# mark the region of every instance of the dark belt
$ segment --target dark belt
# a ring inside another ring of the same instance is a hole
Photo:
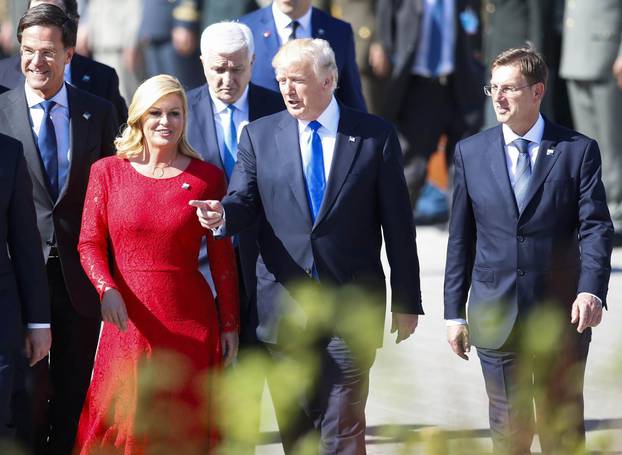
[[[426,82],[426,83],[438,85],[445,86],[450,82],[451,75],[447,75],[436,77],[430,77],[418,75],[412,75],[412,78],[417,81]]]

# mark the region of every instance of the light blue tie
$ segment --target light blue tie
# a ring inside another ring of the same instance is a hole
[[[310,159],[305,170],[305,174],[307,186],[307,191],[313,222],[316,220],[323,198],[326,184],[324,166],[322,142],[317,130],[322,126],[318,121],[313,121],[308,124],[312,131],[311,142],[311,152]]]
[[[430,25],[428,38],[429,38],[428,46],[427,65],[430,72],[431,76],[438,76],[441,60],[443,40],[444,12],[444,0],[436,0],[430,11]]]
[[[223,162],[225,171],[228,179],[230,179],[234,167],[237,160],[237,149],[238,145],[237,140],[237,133],[234,118],[235,105],[228,105],[229,129],[224,131],[224,139]]]
[[[522,212],[525,207],[527,192],[529,186],[529,182],[532,174],[531,163],[529,152],[529,147],[530,141],[523,138],[519,138],[513,141],[519,151],[519,154],[517,162],[515,180],[513,188],[519,212]]]
[[[50,115],[51,111],[56,103],[51,100],[45,100],[38,104],[43,108],[44,114],[40,127],[37,142],[42,161],[47,174],[51,195],[54,201],[57,199],[59,191],[59,181],[58,162],[56,136],[53,122]]]

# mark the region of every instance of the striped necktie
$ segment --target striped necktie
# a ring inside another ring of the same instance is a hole
[[[530,141],[524,138],[520,138],[513,141],[519,151],[516,169],[515,179],[513,188],[519,212],[522,212],[525,208],[527,192],[529,186],[529,182],[532,174],[531,161],[529,154],[529,147]]]

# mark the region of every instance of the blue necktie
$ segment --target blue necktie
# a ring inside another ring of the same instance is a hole
[[[313,121],[308,124],[312,131],[311,142],[311,152],[310,159],[305,170],[308,197],[310,205],[313,222],[315,222],[317,216],[323,199],[326,184],[324,168],[324,164],[322,142],[317,130],[322,126],[318,121]]]
[[[438,76],[439,72],[439,67],[441,62],[443,33],[444,19],[444,0],[436,0],[430,11],[430,25],[428,39],[429,37],[427,63],[428,69],[432,76]]]
[[[513,188],[519,212],[522,212],[527,201],[526,200],[527,192],[532,172],[531,166],[531,162],[529,154],[529,147],[530,141],[526,139],[520,138],[513,141],[519,151],[519,154],[517,162],[515,180]]]
[[[300,24],[297,20],[290,22],[291,27],[291,31],[292,30],[288,38],[288,42],[297,38],[296,34],[297,30],[300,26]]]
[[[37,140],[39,151],[47,174],[50,187],[50,191],[53,199],[57,200],[59,189],[59,181],[58,164],[57,147],[55,129],[50,114],[52,109],[56,103],[51,100],[46,100],[38,104],[43,108],[44,116],[41,123]]]
[[[223,162],[227,178],[230,179],[234,167],[237,160],[237,133],[234,120],[235,105],[228,105],[229,123],[228,131],[224,130],[224,139]]]

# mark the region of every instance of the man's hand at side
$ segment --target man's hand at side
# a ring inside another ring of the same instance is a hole
[[[51,336],[51,328],[35,328],[27,330],[25,340],[25,351],[26,355],[29,360],[29,364],[31,367],[47,356],[50,350],[52,337]]]
[[[595,296],[588,293],[579,293],[572,305],[571,316],[571,324],[577,324],[577,332],[582,333],[587,327],[595,327],[600,324],[602,317],[602,304]]]
[[[464,324],[459,324],[457,325],[451,325],[447,326],[447,340],[454,353],[465,360],[468,360],[468,354],[470,351],[470,344],[469,339],[468,326]]]
[[[418,324],[418,316],[420,316],[416,314],[398,313],[392,313],[392,321],[391,334],[397,331],[396,344],[398,344],[402,341],[407,339],[412,334],[413,334]]]

